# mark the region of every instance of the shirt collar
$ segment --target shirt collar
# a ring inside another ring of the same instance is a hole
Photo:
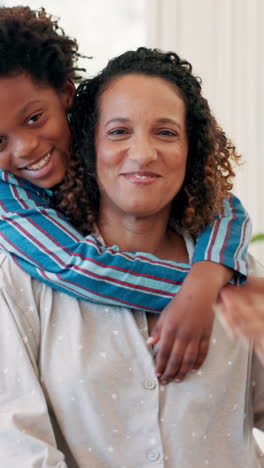
[[[53,194],[52,190],[48,189],[41,188],[35,185],[23,178],[15,175],[10,172],[0,169],[0,177],[3,181],[15,186],[20,187],[21,187],[34,193],[39,196],[46,195],[50,196],[51,198]]]

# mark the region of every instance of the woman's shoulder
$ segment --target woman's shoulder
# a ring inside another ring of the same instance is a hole
[[[248,255],[249,269],[249,274],[255,276],[260,277],[264,277],[264,265],[252,255],[250,254]]]
[[[25,344],[31,351],[37,359],[40,331],[39,306],[40,289],[41,285],[18,266],[14,260],[5,254],[0,252],[0,308],[1,312],[0,317],[0,329],[3,330],[13,329],[15,324],[17,331],[23,338]]]
[[[20,288],[32,282],[32,278],[24,271],[18,265],[16,261],[10,256],[0,251],[0,289],[6,289],[10,288],[15,294],[19,294]]]

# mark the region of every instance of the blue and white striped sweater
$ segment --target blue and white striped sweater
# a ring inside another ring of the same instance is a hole
[[[44,282],[53,288],[60,290],[80,299],[112,305],[127,306],[148,311],[160,312],[179,289],[192,265],[163,260],[144,252],[120,252],[117,246],[105,248],[93,234],[84,238],[72,227],[64,216],[49,207],[51,191],[41,189],[5,171],[0,170],[0,248],[11,255],[15,262],[30,275]],[[211,225],[206,227],[197,240],[193,261],[207,260],[222,264],[231,268],[235,271],[236,282],[243,282],[247,275],[247,250],[251,232],[251,223],[246,212],[238,199],[233,196],[224,201],[223,212]]]

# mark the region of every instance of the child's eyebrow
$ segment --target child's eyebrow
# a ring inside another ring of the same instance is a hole
[[[28,102],[23,106],[22,107],[19,111],[19,114],[23,114],[28,111],[30,107],[36,104],[40,104],[42,102],[39,100],[33,100],[29,102]]]

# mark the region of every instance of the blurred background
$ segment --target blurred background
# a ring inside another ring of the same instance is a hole
[[[0,0],[0,4],[11,6],[21,4],[37,8],[44,6],[49,13],[61,18],[61,24],[67,33],[77,38],[80,45],[80,52],[93,57],[91,60],[83,59],[82,63],[87,69],[87,74],[92,75],[101,69],[111,57],[129,49],[133,49],[141,45],[161,48],[165,50],[174,50],[193,64],[195,74],[202,78],[204,92],[217,119],[243,156],[243,164],[238,168],[234,191],[241,199],[253,218],[253,233],[264,232],[264,184],[262,180],[264,175],[264,133],[262,129],[264,118],[264,27],[264,0],[170,0],[55,0],[4,0]],[[264,263],[264,242],[259,242],[252,245],[252,251]]]

